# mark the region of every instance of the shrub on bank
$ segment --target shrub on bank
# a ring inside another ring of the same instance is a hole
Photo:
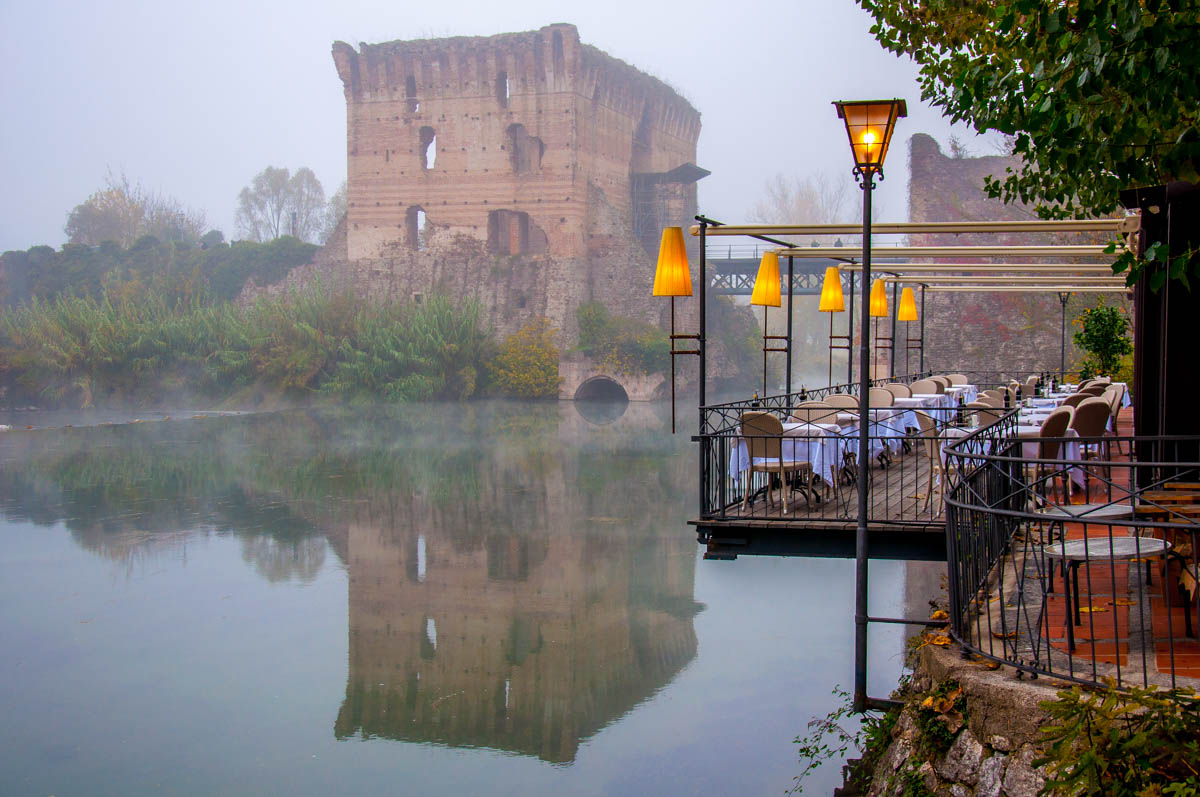
[[[541,318],[527,324],[504,341],[491,368],[494,385],[499,392],[515,398],[547,398],[556,396],[561,382],[558,370],[559,351],[554,343],[555,329],[551,327],[548,319]]]
[[[50,302],[36,301],[5,313],[0,324],[0,374],[36,402],[85,406],[114,402],[148,403],[195,392],[214,400],[228,399],[253,384],[261,391],[296,397],[320,395],[332,398],[406,400],[468,398],[478,390],[477,378],[492,350],[475,304],[459,305],[436,295],[421,305],[362,301],[348,294],[323,292],[319,287],[298,294],[261,300],[249,308],[194,298],[171,301],[154,289],[134,295],[61,296]]]

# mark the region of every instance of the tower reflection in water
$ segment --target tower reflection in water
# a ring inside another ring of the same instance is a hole
[[[697,653],[693,618],[700,606],[693,599],[695,545],[664,505],[677,458],[647,445],[644,433],[614,430],[598,438],[565,412],[552,427],[550,446],[530,442],[492,448],[455,476],[465,478],[464,500],[432,500],[418,493],[409,500],[361,503],[340,541],[349,570],[349,680],[334,730],[338,738],[361,737],[500,749],[556,762],[573,761],[580,743],[667,684]]]

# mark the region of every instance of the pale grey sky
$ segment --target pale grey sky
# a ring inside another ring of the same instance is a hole
[[[766,180],[775,174],[849,173],[850,157],[844,131],[830,103],[836,99],[906,98],[909,109],[889,156],[888,178],[876,193],[879,220],[907,219],[907,140],[914,132],[928,132],[944,145],[953,131],[979,154],[995,154],[992,145],[948,124],[937,111],[920,103],[913,64],[883,51],[869,34],[870,18],[850,0],[735,3],[621,0],[579,4],[533,0],[440,0],[436,2],[213,0],[202,2],[0,0],[0,49],[5,56],[0,88],[4,118],[0,131],[0,251],[42,244],[61,246],[67,212],[101,186],[108,169],[205,212],[209,223],[232,237],[236,194],[264,166],[312,167],[330,195],[345,177],[345,103],[330,54],[332,41],[371,42],[444,35],[481,35],[533,29],[554,22],[573,22],[584,41],[668,81],[703,114],[698,163],[714,173],[700,183],[700,211],[725,222],[745,220]]]

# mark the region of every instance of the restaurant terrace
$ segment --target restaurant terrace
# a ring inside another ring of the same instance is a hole
[[[1130,293],[1123,275],[1113,275],[1114,247],[1088,242],[1100,235],[1139,252],[1160,208],[1138,195],[1125,204],[1150,213],[1094,220],[872,224],[870,200],[896,119],[905,115],[903,100],[836,104],[847,128],[864,197],[863,225],[728,225],[700,215],[692,229],[701,262],[699,330],[676,330],[674,299],[692,294],[683,229],[665,230],[653,293],[672,298],[672,405],[675,356],[693,355],[699,358],[698,514],[692,521],[710,559],[750,553],[856,557],[855,708],[886,703],[866,696],[866,627],[871,622],[944,625],[965,654],[1009,665],[1020,675],[1043,675],[1088,685],[1200,685],[1196,519],[1200,514],[1200,436],[1169,434],[1171,407],[1139,358],[1137,385],[1071,377],[1065,364],[1065,298],[1060,368],[1035,373],[957,368],[935,372],[925,369],[923,307],[928,292]],[[755,307],[786,307],[786,334],[772,335],[763,319],[763,394],[718,404],[706,403],[705,306],[711,239],[735,237],[766,244],[750,300]],[[948,565],[949,616],[944,619],[871,617],[866,602],[869,557],[945,559]],[[794,390],[791,363],[796,263],[815,259],[828,261],[818,312],[830,313],[830,385]],[[1046,246],[889,246],[886,262],[872,268],[872,235],[1013,233],[1051,233],[1080,241]],[[1144,285],[1137,288],[1139,346],[1166,348],[1166,299],[1150,297]],[[861,235],[861,246],[797,246],[797,238]],[[767,357],[786,357],[784,389],[768,392]],[[833,349],[859,353],[850,358],[844,383],[833,380]],[[918,366],[912,373],[897,372],[897,354],[916,351]],[[834,335],[833,313],[848,312],[846,334]],[[892,317],[890,337],[880,338],[871,323]],[[897,340],[901,320],[918,332]],[[1157,400],[1134,412],[1142,392]]]

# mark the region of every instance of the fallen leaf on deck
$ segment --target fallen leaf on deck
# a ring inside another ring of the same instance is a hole
[[[1130,606],[1137,605],[1138,602],[1133,600],[1127,599],[1117,599],[1112,602],[1112,605],[1121,606]]]
[[[1085,606],[1079,607],[1078,611],[1082,613],[1096,613],[1107,612],[1108,608],[1104,606],[1096,606]]]
[[[1001,633],[996,631],[992,631],[991,635],[997,639],[1017,639],[1017,632],[1015,631],[1007,633]]]

